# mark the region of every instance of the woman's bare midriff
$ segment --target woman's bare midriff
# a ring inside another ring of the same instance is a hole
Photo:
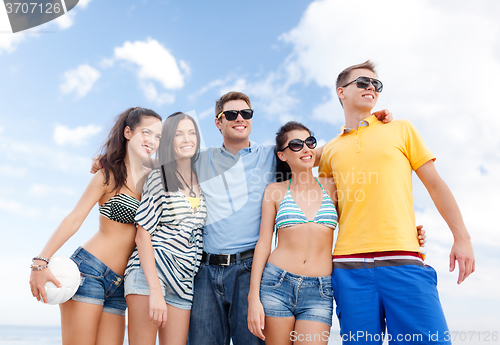
[[[305,223],[299,225],[278,229],[278,246],[271,254],[268,260],[270,263],[291,273],[306,276],[327,276],[332,274],[332,259],[333,229],[316,223]],[[324,245],[328,243],[331,245]]]
[[[136,228],[134,224],[123,224],[110,220],[99,214],[99,229],[82,247],[96,257],[116,273],[123,276],[130,256],[135,248],[135,244]]]

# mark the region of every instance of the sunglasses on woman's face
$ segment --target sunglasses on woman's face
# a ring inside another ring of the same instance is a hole
[[[309,149],[313,149],[317,146],[317,141],[315,137],[311,136],[310,136],[304,140],[298,139],[294,139],[290,140],[287,146],[279,151],[280,152],[284,151],[287,147],[288,148],[292,151],[297,152],[301,150],[303,147],[305,143]]]
[[[363,76],[361,76],[341,87],[346,87],[351,84],[355,82],[357,87],[363,89],[365,89],[369,87],[370,83],[372,84],[375,89],[375,91],[380,93],[383,89],[383,85],[381,81],[377,79],[367,77]]]
[[[242,110],[232,110],[222,111],[217,117],[218,120],[223,115],[225,116],[226,120],[230,121],[234,121],[238,118],[238,114],[241,114],[242,118],[246,120],[248,120],[252,118],[254,111],[253,109],[244,109]]]

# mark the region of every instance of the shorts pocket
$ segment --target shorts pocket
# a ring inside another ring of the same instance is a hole
[[[283,278],[272,274],[267,272],[265,269],[261,280],[261,289],[275,289],[280,287],[283,281]]]
[[[84,276],[93,278],[98,279],[102,277],[102,272],[94,267],[94,266],[87,261],[86,260],[82,260],[78,266],[81,275]]]
[[[320,287],[320,293],[321,297],[328,300],[332,300],[333,298],[333,292],[332,285],[330,284],[321,284]]]

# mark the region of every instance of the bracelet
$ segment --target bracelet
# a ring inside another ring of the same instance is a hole
[[[40,271],[47,268],[47,265],[38,265],[32,264],[30,267],[32,271]]]
[[[41,257],[40,257],[37,256],[33,258],[32,261],[39,260],[44,261],[48,264],[49,263],[49,259]]]

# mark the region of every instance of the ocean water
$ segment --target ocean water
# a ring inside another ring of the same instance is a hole
[[[38,327],[16,326],[4,326],[0,325],[0,344],[25,345],[59,345],[62,343],[61,338],[61,332],[60,327]]]

